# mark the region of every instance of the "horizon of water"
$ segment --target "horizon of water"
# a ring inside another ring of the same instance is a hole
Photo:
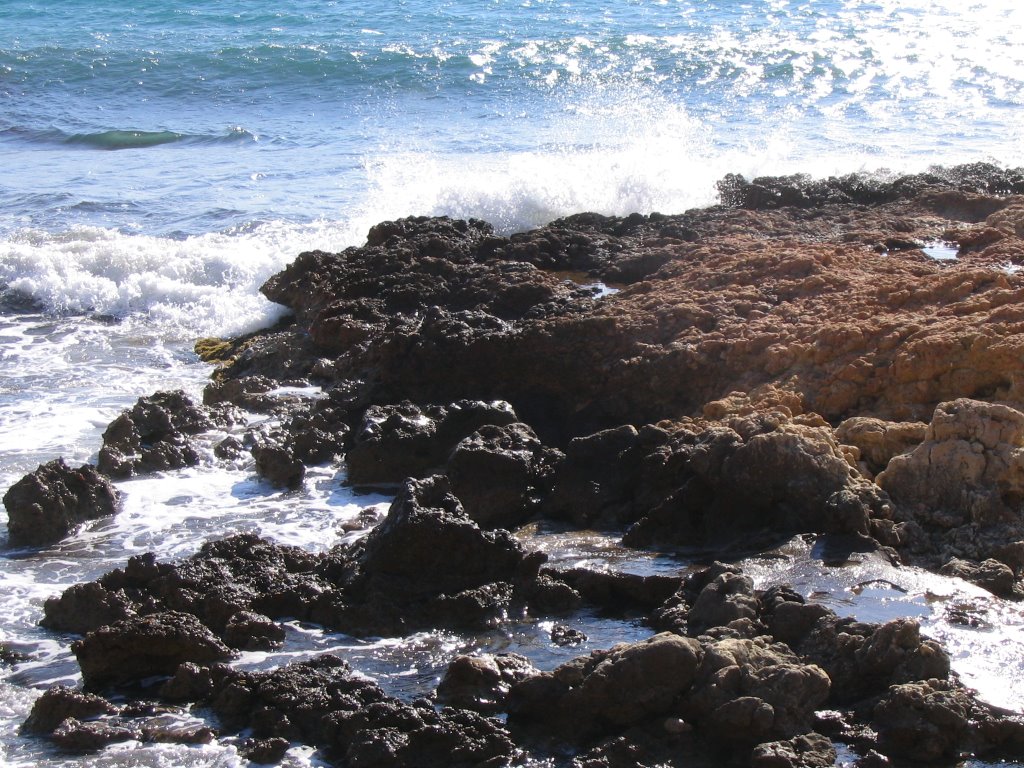
[[[196,337],[245,333],[273,323],[283,310],[259,295],[259,286],[305,249],[337,250],[362,243],[371,224],[408,215],[477,216],[507,234],[581,211],[675,213],[716,202],[715,182],[725,175],[899,173],[969,162],[1024,166],[1024,6],[1008,1],[920,0],[630,0],[618,3],[559,0],[370,1],[358,5],[327,0],[222,0],[218,3],[6,0],[0,6],[0,491],[43,462],[62,455],[70,464],[94,460],[104,426],[141,396],[176,387],[198,396],[210,370],[190,349]],[[0,671],[0,765],[231,766],[244,764],[231,747],[125,747],[84,759],[60,755],[16,732],[40,690],[55,681],[77,682],[77,669],[63,639],[36,627],[45,597],[122,564],[127,555],[151,549],[162,559],[187,556],[208,538],[243,529],[316,550],[339,538],[340,523],[387,499],[351,495],[338,468],[312,473],[304,488],[287,496],[260,483],[245,463],[120,483],[126,510],[51,548],[0,555],[0,641],[33,655],[33,662]],[[969,587],[938,577],[906,573],[908,592],[874,601],[928,619],[954,650],[958,669],[993,700],[1019,709],[1024,699],[1019,610],[997,601],[988,607],[996,629],[956,630],[924,598],[934,592],[979,600]],[[365,646],[295,626],[288,630],[294,652],[341,646],[367,670],[398,691],[428,683],[447,658],[479,639],[434,635]],[[554,538],[553,556],[598,563],[625,556],[610,546]],[[793,576],[809,593],[822,586],[831,604],[857,610],[855,586],[799,571]],[[589,623],[594,648],[643,631],[625,623]],[[537,653],[536,628],[478,642]],[[316,756],[294,749],[287,764],[316,765]]]

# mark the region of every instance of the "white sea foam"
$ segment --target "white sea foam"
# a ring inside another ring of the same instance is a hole
[[[300,251],[318,248],[337,250],[364,238],[365,232],[354,233],[345,223],[315,222],[301,225],[275,221],[240,230],[189,237],[182,240],[120,232],[96,227],[81,227],[57,234],[24,229],[0,244],[0,282],[42,304],[49,311],[59,313],[86,313],[142,320],[149,327],[162,328],[171,337],[189,338],[204,335],[237,335],[274,323],[284,310],[261,296],[258,289],[267,278],[284,268]]]

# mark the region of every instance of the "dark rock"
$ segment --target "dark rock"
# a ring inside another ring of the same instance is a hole
[[[789,740],[762,743],[756,746],[751,757],[751,768],[830,768],[835,765],[837,757],[836,749],[828,738],[817,733],[801,734]]]
[[[60,596],[49,598],[44,604],[44,616],[40,623],[50,629],[83,635],[102,626],[126,619],[136,614],[137,607],[131,597],[122,589],[113,590],[107,589],[97,582],[89,582],[68,587]]]
[[[182,723],[179,719],[172,717],[154,717],[143,720],[139,725],[143,741],[153,743],[184,744],[208,744],[214,741],[216,737],[216,732],[208,726],[191,723]]]
[[[114,715],[119,711],[117,707],[102,697],[59,685],[49,689],[38,698],[34,704],[31,713],[22,726],[24,733],[51,734],[61,723],[69,718],[73,718],[77,721],[86,721],[105,715]]]
[[[794,418],[780,409],[731,418],[723,405],[710,404],[707,410],[727,417],[720,423],[681,425],[669,443],[647,458],[646,472],[657,479],[648,485],[659,490],[642,504],[646,509],[637,523],[628,530],[623,542],[632,546],[690,545],[733,541],[751,532],[767,530],[775,536],[797,532],[867,534],[871,517],[888,518],[892,511],[885,494],[858,474],[847,461],[830,428],[819,420]]]
[[[437,689],[438,700],[447,706],[472,710],[483,714],[503,711],[509,687],[538,672],[526,657],[512,653],[495,655],[473,656],[460,655],[450,663]]]
[[[933,678],[945,679],[949,676],[950,662],[947,652],[933,640],[922,638],[918,622],[912,619],[900,618],[881,625],[860,623],[852,619],[828,615],[821,618],[810,633],[795,646],[800,654],[825,669],[832,681],[832,694],[836,701],[847,702],[882,693],[892,685]]]
[[[565,625],[555,625],[551,631],[551,641],[556,645],[564,647],[569,646],[579,645],[586,642],[588,638],[586,634],[579,630]]]
[[[279,400],[267,394],[279,386],[267,376],[244,376],[239,378],[214,381],[206,386],[203,396],[203,403],[208,406],[230,403],[250,411],[261,413],[270,411],[279,405]]]
[[[406,704],[385,695],[375,683],[353,673],[346,663],[334,656],[324,656],[265,672],[230,672],[223,677],[212,697],[212,708],[230,731],[251,730],[253,740],[262,741],[271,739],[296,740],[329,749],[344,758],[346,765],[439,768],[446,766],[506,765],[514,752],[514,745],[500,724],[467,711],[446,709],[438,712],[432,708]]]
[[[701,590],[688,614],[689,634],[697,635],[713,627],[727,627],[733,622],[744,619],[757,620],[759,612],[759,602],[754,593],[753,583],[750,578],[741,574],[726,571],[717,576]]]
[[[255,461],[257,474],[266,479],[276,486],[295,488],[300,485],[305,474],[305,467],[290,448],[285,444],[285,435],[272,433],[260,437],[250,451]]]
[[[642,465],[646,456],[665,435],[659,432],[645,432],[643,438],[634,427],[627,425],[574,439],[566,447],[565,460],[559,470],[553,491],[542,507],[544,514],[557,519],[564,519],[580,527],[588,527],[604,523],[616,525],[634,518],[633,506],[641,480]]]
[[[886,754],[927,763],[952,760],[958,757],[968,734],[973,707],[970,698],[964,690],[944,680],[930,680],[893,686],[874,708],[873,723],[877,729],[882,748]]]
[[[192,615],[178,612],[166,612],[137,618],[128,619],[97,629],[71,645],[82,671],[83,680],[87,688],[96,689],[108,686],[139,682],[149,677],[171,675],[180,664],[186,662],[207,663],[229,658],[232,652]]]
[[[399,493],[384,520],[367,537],[356,544],[351,556],[357,569],[347,589],[348,604],[341,615],[333,618],[328,623],[349,627],[352,632],[396,632],[419,626],[453,623],[478,627],[496,619],[507,607],[508,591],[502,586],[508,579],[530,581],[541,563],[527,558],[517,541],[505,531],[483,531],[468,518],[442,475],[419,481],[409,480]]]
[[[251,611],[243,610],[232,615],[226,626],[223,638],[226,644],[236,649],[250,651],[266,651],[281,647],[285,638],[285,630],[268,617]]]
[[[726,639],[704,645],[703,659],[692,688],[682,702],[679,713],[684,719],[695,724],[704,735],[719,743],[737,746],[743,744],[751,745],[770,740],[790,737],[811,731],[814,713],[829,697],[830,679],[820,667],[803,662],[785,644],[768,642],[763,638],[755,639]]]
[[[1018,584],[1014,572],[1008,565],[995,559],[990,558],[979,563],[975,563],[954,557],[939,570],[944,575],[958,577],[982,587],[1000,597],[1007,598],[1020,598],[1024,592]]]
[[[277,737],[265,739],[246,739],[239,747],[239,754],[246,759],[257,764],[277,764],[283,759],[290,745],[287,739]]]
[[[51,736],[52,741],[62,749],[69,752],[82,753],[96,752],[111,744],[140,739],[141,733],[135,729],[121,725],[99,721],[81,722],[73,717],[69,717],[56,727]]]
[[[421,477],[441,468],[458,442],[484,425],[506,425],[516,422],[516,417],[510,406],[503,402],[459,401],[447,406],[430,406],[420,407],[408,402],[389,406],[371,406],[364,414],[360,428],[356,431],[347,458],[349,481],[354,485],[399,482],[409,477]]]
[[[585,568],[573,568],[565,570],[550,571],[551,575],[563,581],[579,592],[586,601],[609,611],[618,613],[649,609],[661,604],[677,591],[682,582],[681,577],[657,575],[646,576],[624,572],[604,571]]]
[[[200,456],[188,437],[231,422],[234,416],[226,409],[216,410],[193,403],[183,391],[157,393],[149,397],[140,398],[132,408],[124,412],[108,426],[104,434],[98,462],[99,470],[115,478],[126,478],[137,474],[181,468],[198,464]]]
[[[9,543],[13,546],[38,546],[53,543],[65,537],[82,522],[112,515],[117,511],[118,491],[90,465],[86,464],[75,470],[68,467],[61,458],[43,465],[14,484],[3,497],[8,516]]]
[[[530,427],[520,422],[507,425],[484,425],[476,432],[459,442],[449,457],[445,472],[449,479],[453,492],[460,500],[468,515],[482,528],[513,528],[523,523],[535,513],[541,500],[550,490],[555,471],[563,456],[559,451],[544,447]]]

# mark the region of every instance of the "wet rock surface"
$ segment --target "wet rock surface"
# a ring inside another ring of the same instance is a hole
[[[398,490],[387,515],[362,538],[316,555],[246,534],[206,543],[192,558],[165,564],[149,554],[46,602],[44,625],[85,636],[74,644],[88,688],[131,690],[144,678],[162,680],[156,698],[208,705],[248,759],[278,761],[292,742],[316,745],[338,766],[513,765],[528,756],[560,766],[688,765],[823,766],[836,762],[836,742],[852,745],[866,765],[906,759],[937,763],[969,754],[1024,759],[1024,724],[982,703],[950,674],[950,655],[910,617],[868,623],[841,616],[787,584],[764,585],[730,562],[800,534],[850,552],[928,567],[1016,600],[1024,571],[1024,275],[1024,183],[1019,172],[978,165],[895,179],[726,178],[721,185],[723,205],[672,216],[573,216],[506,238],[483,222],[417,217],[377,225],[361,248],[302,254],[262,290],[294,315],[273,329],[209,346],[221,363],[200,407],[165,392],[143,400],[108,429],[103,466],[118,476],[194,463],[192,436],[219,423],[211,407],[229,403],[269,417],[217,447],[221,461],[252,454],[258,474],[276,485],[299,488],[310,465],[345,460],[351,485],[390,485]],[[582,611],[644,623],[651,637],[596,649],[540,670],[513,654],[461,654],[449,665],[433,700],[399,701],[330,655],[257,673],[223,664],[235,650],[271,650],[286,641],[285,618],[359,636],[400,637],[423,629],[479,630],[550,619],[549,640],[560,649],[588,642],[568,621]],[[565,528],[613,531],[630,548],[692,554],[707,567],[644,576],[573,563],[548,566],[518,526],[537,520]],[[145,732],[82,694],[60,692],[41,730],[59,742],[100,745]],[[959,245],[956,260],[935,261],[921,247],[938,239]]]
[[[86,464],[76,469],[69,468],[61,458],[45,464],[16,483],[4,495],[3,500],[8,516],[8,541],[11,546],[38,546],[54,543],[65,537],[83,522],[116,514],[119,495],[116,489],[91,465]]]
[[[103,446],[99,452],[98,469],[113,478],[126,478],[134,475],[193,466],[199,462],[199,454],[189,437],[231,423],[232,413],[224,408],[214,409],[195,404],[181,391],[170,392],[159,392],[151,396],[140,398],[136,405],[123,413],[108,426],[103,436]]]

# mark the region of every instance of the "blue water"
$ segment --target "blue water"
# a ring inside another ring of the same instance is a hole
[[[52,233],[82,224],[177,238],[269,221],[348,220],[356,214],[480,213],[513,230],[582,208],[621,212],[677,209],[713,200],[713,181],[727,172],[829,172],[879,168],[920,169],[930,164],[980,159],[1019,164],[1024,80],[1024,10],[1011,0],[984,3],[827,1],[789,2],[594,2],[322,2],[293,0],[208,3],[4,0],[0,14],[0,234],[32,226]]]
[[[197,395],[210,371],[190,351],[195,337],[251,331],[275,320],[281,311],[258,294],[260,284],[307,248],[338,249],[362,242],[369,226],[384,219],[416,214],[476,215],[508,233],[580,211],[672,213],[715,202],[715,182],[727,173],[760,174],[910,171],[970,161],[1024,166],[1024,6],[1017,0],[761,0],[735,1],[367,0],[357,3],[322,0],[0,0],[0,492],[39,463],[63,455],[72,463],[94,459],[104,426],[139,396],[178,386]],[[351,498],[329,467],[285,506],[255,480],[251,465],[227,468],[210,464],[192,475],[121,484],[129,499],[127,513],[33,556],[0,555],[0,639],[36,657],[30,671],[0,669],[0,765],[233,766],[243,764],[231,748],[134,748],[93,758],[58,757],[17,730],[42,687],[77,674],[65,644],[36,627],[45,597],[123,563],[125,553],[152,547],[161,559],[182,556],[211,535],[250,529],[313,548],[329,544],[337,518],[368,502]],[[970,637],[957,646],[962,656],[998,660],[999,638]],[[988,694],[1019,703],[1022,686],[998,684]],[[0,544],[6,536],[6,517],[0,513]],[[288,765],[316,764],[296,754]]]

